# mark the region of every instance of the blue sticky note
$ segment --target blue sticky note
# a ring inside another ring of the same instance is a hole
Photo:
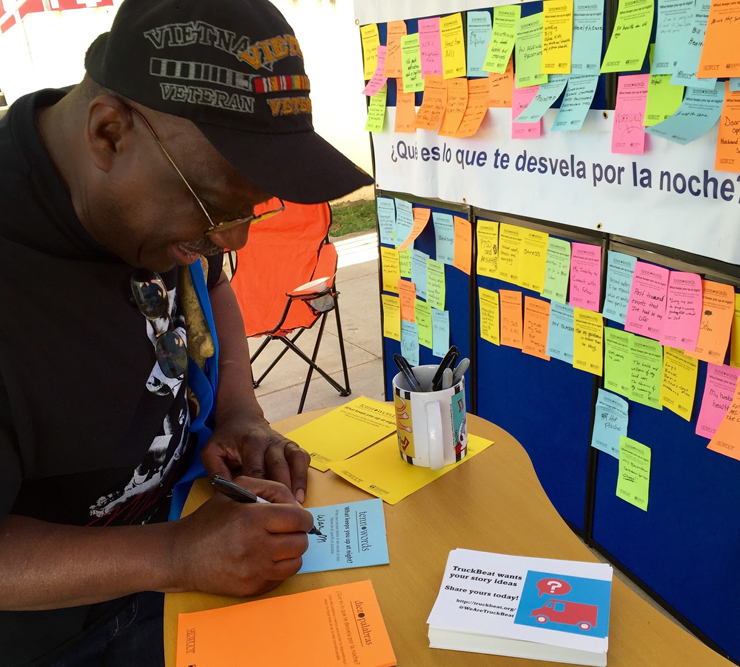
[[[329,506],[305,508],[314,516],[314,525],[323,535],[308,535],[309,545],[303,556],[303,564],[298,573],[316,572],[388,564],[389,560],[383,505],[383,501],[379,499],[367,500]]]
[[[419,365],[419,350],[418,327],[417,323],[412,323],[405,320],[401,320],[401,353],[411,366],[415,367]]]
[[[716,78],[704,78],[700,79],[696,77],[700,60],[710,8],[711,0],[695,0],[693,11],[693,18],[690,29],[682,33],[684,40],[675,67],[675,71],[671,79],[671,84],[684,86],[696,89],[712,90],[717,82]]]
[[[581,129],[593,100],[599,78],[598,75],[570,76],[568,83],[568,87],[552,128],[553,131],[576,131]]]
[[[403,242],[407,239],[412,230],[414,221],[413,216],[412,203],[403,200],[395,199],[396,214],[396,218],[394,230],[394,242],[396,247],[401,246]]]
[[[604,0],[575,0],[574,4],[573,27],[573,35],[571,61],[571,76],[594,75],[599,75],[600,69],[603,38],[604,12]]]
[[[569,75],[550,75],[548,83],[540,84],[538,91],[531,103],[514,119],[514,122],[521,123],[521,122],[530,123],[539,121],[547,110],[551,107],[562,93],[568,81]]]
[[[445,264],[453,265],[454,257],[454,221],[452,215],[438,212],[432,212],[436,241],[436,260]]]
[[[442,358],[448,351],[450,346],[449,319],[449,312],[445,310],[443,311],[431,308],[432,319],[433,339],[433,347],[432,351],[433,355]]]
[[[629,305],[631,287],[636,261],[635,257],[612,251],[608,251],[607,280],[603,315],[613,321],[625,324],[627,310]]]
[[[382,197],[377,197],[377,214],[379,229],[379,237],[382,244],[394,245],[394,240],[393,236],[396,219],[395,205],[393,199]]]
[[[729,88],[731,92],[740,92],[740,77],[736,77],[734,78],[730,78],[730,83]]]
[[[427,260],[430,256],[414,248],[411,252],[411,280],[416,284],[416,293],[417,297],[426,300],[427,296]]]
[[[652,75],[673,75],[676,71],[677,61],[681,55],[691,29],[694,17],[694,0],[658,0],[658,12],[654,51],[651,71]]]
[[[487,11],[469,11],[467,14],[467,77],[486,77],[488,73],[482,70],[482,68],[486,55],[489,41],[491,37],[492,29],[491,13]]]
[[[573,364],[574,330],[574,312],[572,306],[553,301],[550,305],[550,309],[548,333],[548,340],[546,354],[552,357],[570,364]]]
[[[627,436],[628,426],[628,402],[612,393],[600,388],[598,392],[598,397],[595,409],[595,415],[591,446],[596,448],[618,459],[619,455],[620,436]]]
[[[724,82],[717,82],[712,90],[704,90],[696,88],[687,88],[681,106],[671,117],[655,125],[645,128],[644,131],[652,135],[661,137],[683,145],[695,140],[710,130],[719,120],[724,99]]]

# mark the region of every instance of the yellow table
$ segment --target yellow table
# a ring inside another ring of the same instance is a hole
[[[428,645],[426,620],[437,595],[449,551],[460,548],[526,556],[588,561],[597,560],[562,520],[543,491],[526,452],[512,436],[488,421],[469,415],[469,432],[494,441],[494,446],[394,506],[384,505],[391,565],[297,575],[264,597],[288,594],[371,578],[400,667],[422,666],[447,667],[549,666],[554,663],[432,649]],[[608,667],[730,667],[727,661],[672,622],[615,577],[613,585],[608,657]],[[164,634],[167,667],[174,667],[178,613],[197,611],[246,601],[198,593],[183,593],[166,595]],[[366,499],[370,496],[329,471],[324,474],[310,468],[306,506],[320,506]],[[324,410],[292,417],[273,425],[284,434],[328,411]],[[193,488],[184,512],[199,505],[211,492],[202,479]]]

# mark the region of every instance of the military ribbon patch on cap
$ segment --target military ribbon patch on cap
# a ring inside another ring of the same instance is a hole
[[[278,76],[258,78],[254,80],[253,84],[255,93],[277,92],[281,91],[302,90],[310,90],[310,86],[308,77],[304,75],[296,76]]]

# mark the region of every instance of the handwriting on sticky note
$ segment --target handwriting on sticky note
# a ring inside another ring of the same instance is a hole
[[[449,312],[445,310],[439,310],[433,307],[431,310],[433,335],[433,343],[432,352],[434,356],[441,358],[446,354],[450,346]]]
[[[699,274],[674,271],[670,271],[666,299],[666,309],[659,340],[663,345],[684,350],[692,351],[696,349],[702,314],[702,285]]]
[[[561,239],[550,237],[548,241],[546,268],[544,285],[541,292],[543,297],[565,304],[570,271],[571,257],[571,246],[569,242]]]
[[[469,220],[458,216],[454,216],[454,221],[455,241],[453,266],[470,275],[471,271],[472,255],[472,226]]]
[[[500,345],[499,312],[499,296],[497,292],[479,287],[480,331],[481,338],[496,345]]]
[[[708,446],[709,449],[740,461],[740,389],[736,388],[732,401],[723,419]]]
[[[658,341],[662,331],[666,309],[666,303],[669,275],[669,270],[649,263],[637,261],[635,265],[628,307],[625,322],[625,330],[651,338]]]
[[[365,127],[365,131],[379,133],[383,132],[385,122],[387,98],[387,84],[384,84],[381,88],[370,100],[367,119]]]
[[[595,409],[594,424],[591,442],[591,446],[619,459],[620,438],[627,435],[628,425],[628,402],[601,388],[598,391],[598,397]]]
[[[548,0],[543,3],[543,35],[542,58],[542,71],[548,74],[571,74],[571,57],[573,34],[573,25],[574,5],[573,0]]]
[[[401,319],[410,322],[415,322],[415,313],[416,287],[414,283],[403,279],[399,279],[398,286],[398,290],[400,301],[400,311]]]
[[[476,225],[477,247],[477,274],[480,275],[494,278],[498,276],[498,265],[499,223],[497,222],[479,219]]]
[[[642,444],[625,436],[620,436],[619,468],[616,495],[646,512],[648,508],[650,474],[651,466],[651,449]]]
[[[639,70],[644,62],[653,22],[654,6],[654,0],[620,0],[614,27],[601,69],[601,73],[614,72],[626,72]]]
[[[636,261],[634,257],[609,250],[608,255],[607,282],[603,311],[604,316],[611,320],[624,324],[629,305],[632,282]]]
[[[640,75],[620,76],[618,83],[617,99],[615,107],[611,149],[613,153],[626,154],[643,154],[645,149],[645,136],[643,128],[650,78],[649,74]]]
[[[598,312],[600,301],[601,269],[601,246],[579,243],[572,243],[570,281],[570,305]]]
[[[439,17],[431,17],[433,18],[420,19],[418,24],[422,74],[425,78],[429,75],[436,75],[443,76],[442,51],[440,29],[440,21]]]
[[[631,363],[631,399],[658,410],[663,410],[660,400],[663,360],[663,347],[657,342],[634,334],[629,340]]]
[[[383,290],[389,292],[397,293],[398,287],[398,281],[400,278],[400,268],[399,255],[397,249],[381,247],[380,251],[381,255],[382,274]]]
[[[493,26],[483,67],[484,71],[495,74],[503,74],[511,65],[513,74],[512,55],[515,42],[516,24],[521,15],[521,7],[516,5],[494,7],[494,13]]]
[[[524,300],[524,315],[522,349],[524,353],[550,361],[550,356],[546,353],[549,322],[550,304],[546,301],[527,296]]]
[[[447,81],[447,104],[438,135],[451,137],[455,136],[465,114],[468,102],[468,83],[467,79],[452,79]]]
[[[461,13],[454,14],[440,18],[440,29],[442,52],[443,78],[448,79],[466,76],[466,64],[465,43]]]
[[[523,333],[522,306],[522,293],[518,291],[508,290],[500,290],[500,304],[501,326],[500,341],[502,345],[521,349],[523,343],[522,339]]]
[[[407,34],[407,29],[405,21],[392,21],[387,24],[387,51],[383,73],[388,78],[400,78],[402,74],[401,45],[401,38]]]
[[[513,95],[514,81],[513,56],[511,56],[504,72],[500,74],[496,73],[489,73],[488,77],[489,87],[489,107],[500,108],[511,108]]]
[[[429,258],[426,260],[427,282],[427,302],[433,307],[439,310],[445,310],[446,289],[445,272],[444,264],[438,261]]]
[[[604,385],[606,389],[620,394],[628,398],[632,398],[632,357],[630,349],[630,340],[635,336],[633,334],[609,327],[605,327]]]
[[[419,344],[431,349],[433,345],[433,335],[431,313],[431,308],[430,303],[417,299],[415,305],[415,313],[417,326],[418,330]]]
[[[593,312],[582,308],[574,307],[574,333],[573,356],[573,367],[599,376],[603,375],[603,317],[597,312]]]
[[[735,296],[733,286],[706,280],[702,280],[702,317],[695,351],[686,351],[689,356],[719,365],[723,364],[728,346],[734,312]]]
[[[574,310],[572,306],[553,301],[550,305],[547,346],[546,353],[551,357],[569,364],[573,364],[574,336]]]
[[[412,215],[413,221],[411,230],[399,247],[399,250],[402,251],[409,247],[419,236],[425,228],[431,216],[431,209],[424,207],[414,206],[412,209]]]
[[[666,346],[664,352],[663,370],[660,397],[661,404],[687,421],[691,420],[696,389],[698,366],[698,360],[686,356],[682,350]]]
[[[403,36],[401,40],[403,87],[405,92],[420,92],[424,90],[424,81],[421,70],[421,59],[419,45],[419,35],[416,33],[411,35]]]
[[[386,46],[378,46],[377,65],[375,72],[363,91],[364,95],[371,97],[377,94],[380,89],[387,81],[387,77],[383,73],[386,57]]]
[[[401,338],[401,328],[400,307],[399,298],[391,295],[382,294],[383,316],[383,336],[400,342]]]
[[[364,79],[367,80],[371,79],[377,67],[377,50],[380,45],[379,34],[377,24],[370,24],[360,27],[363,52],[364,72]]]
[[[436,260],[442,263],[452,265],[454,260],[454,224],[452,215],[434,211],[432,215],[435,232],[435,238]]]
[[[447,85],[441,76],[428,75],[425,79],[425,83],[424,94],[421,106],[416,116],[416,125],[417,129],[436,130],[440,123],[445,112],[447,104]]]
[[[740,375],[740,369],[708,363],[707,373],[701,405],[695,431],[697,435],[711,439],[722,421],[733,400]]]

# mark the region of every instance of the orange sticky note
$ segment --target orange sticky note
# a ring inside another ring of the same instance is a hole
[[[731,346],[731,354],[730,365],[737,368],[740,368],[740,294],[735,294],[735,309],[732,329]]]
[[[740,42],[740,0],[712,0],[696,78],[736,77],[740,76],[740,58],[738,58],[738,42]]]
[[[723,420],[717,429],[708,446],[709,449],[735,459],[740,460],[740,383],[739,381],[734,394],[733,400]]]
[[[467,79],[459,79],[447,79],[447,103],[441,126],[437,134],[443,136],[454,137],[464,116],[468,101],[468,90]]]
[[[415,92],[407,93],[403,91],[403,78],[396,79],[397,87],[397,94],[395,122],[395,127],[394,129],[396,133],[416,133],[416,122]]]
[[[512,102],[514,83],[513,54],[503,74],[488,73],[489,91],[489,107],[500,108],[511,108]]]
[[[488,109],[489,95],[489,86],[488,79],[484,78],[474,79],[468,81],[468,93],[467,106],[461,122],[455,136],[459,138],[468,137],[475,135],[484,119]]]
[[[415,324],[415,313],[416,285],[412,281],[399,279],[398,284],[398,290],[400,301],[400,313],[401,319]]]
[[[685,351],[687,356],[719,365],[723,365],[729,341],[735,309],[735,294],[732,286],[706,280],[702,280],[703,293],[702,316],[696,349],[695,351]]]
[[[424,80],[425,86],[423,95],[422,104],[416,116],[416,127],[419,129],[436,130],[445,112],[447,101],[447,86],[446,82],[441,75],[427,75]]]
[[[386,78],[400,78],[402,74],[401,38],[407,34],[407,28],[404,20],[400,21],[392,21],[387,24],[387,48],[383,74]]]
[[[550,356],[546,355],[549,325],[550,302],[526,296],[524,300],[524,322],[522,351],[527,354],[550,361]]]
[[[264,664],[273,667],[339,667],[350,664],[360,667],[390,667],[397,664],[371,581],[366,580],[288,595],[279,596],[205,611],[179,614],[178,621],[176,667],[218,667],[237,664]]]
[[[500,339],[501,345],[522,349],[523,326],[522,319],[522,293],[517,291],[509,290],[500,290],[500,304],[501,326]]]
[[[471,271],[472,255],[472,227],[470,222],[466,219],[458,216],[454,216],[454,243],[453,266],[461,270],[470,275]]]
[[[412,229],[408,236],[398,249],[399,252],[406,250],[419,236],[426,226],[431,216],[431,209],[427,208],[413,207],[413,216],[414,220]]]
[[[730,92],[730,81],[725,81],[725,97],[719,123],[719,130],[716,149],[715,168],[718,171],[740,172],[740,91]],[[740,26],[740,17],[738,17],[738,26]]]

